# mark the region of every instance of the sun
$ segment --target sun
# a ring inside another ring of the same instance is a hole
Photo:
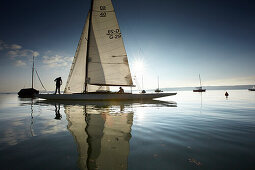
[[[143,74],[145,70],[145,64],[143,59],[141,58],[137,58],[139,59],[135,59],[132,65],[133,69],[133,70],[135,73],[136,74]]]

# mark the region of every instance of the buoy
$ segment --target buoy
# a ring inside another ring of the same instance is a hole
[[[228,97],[229,96],[228,92],[225,92],[225,96]]]

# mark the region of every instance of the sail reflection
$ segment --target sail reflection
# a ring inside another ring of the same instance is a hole
[[[73,136],[77,145],[77,149],[79,154],[79,158],[78,162],[79,168],[84,169],[127,169],[127,165],[129,150],[129,141],[131,137],[131,128],[133,121],[133,111],[125,110],[124,106],[108,105],[90,105],[64,105],[65,112],[68,122],[68,129]]]
[[[59,111],[59,104],[63,105],[64,110],[68,124],[67,128],[74,138],[77,146],[78,156],[78,167],[81,169],[127,169],[128,165],[129,146],[129,142],[131,138],[131,129],[133,122],[133,114],[134,116],[133,108],[138,107],[152,107],[150,106],[176,107],[176,103],[166,102],[151,100],[152,101],[136,102],[131,101],[129,102],[83,102],[45,101],[40,101],[40,103],[47,103],[55,106],[56,116]]]

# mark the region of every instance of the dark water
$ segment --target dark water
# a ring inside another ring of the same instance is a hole
[[[244,90],[229,91],[230,96],[227,100],[224,95],[225,91],[209,91],[205,93],[179,92],[177,96],[164,98],[163,101],[154,101],[143,103],[136,102],[112,103],[52,103],[35,100],[20,99],[14,94],[0,95],[0,157],[1,169],[129,169],[236,169],[255,169],[255,93]]]

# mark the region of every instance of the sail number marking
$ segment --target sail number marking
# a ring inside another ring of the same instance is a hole
[[[113,28],[112,30],[108,30],[108,33],[105,35],[108,35],[110,39],[116,39],[121,38],[121,33],[119,29],[115,29],[115,31]]]
[[[105,13],[106,7],[107,6],[100,6],[100,11],[103,11],[100,13],[100,17],[106,17],[106,11]]]

